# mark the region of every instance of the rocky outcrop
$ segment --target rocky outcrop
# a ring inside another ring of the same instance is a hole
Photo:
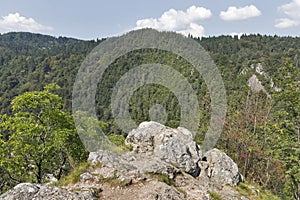
[[[197,144],[193,141],[192,134],[189,130],[180,127],[176,129],[170,128],[158,123],[154,122],[142,122],[138,128],[131,131],[128,135],[126,139],[126,143],[133,146],[133,151],[136,153],[147,153],[167,163],[175,165],[178,168],[196,177],[200,174],[200,169],[197,163],[201,159],[202,155],[201,151]]]
[[[230,186],[236,186],[241,179],[236,163],[224,153],[217,149],[213,149],[207,152],[203,155],[198,145],[193,141],[192,134],[189,130],[180,127],[176,129],[170,128],[155,122],[143,122],[135,129],[130,132],[126,139],[126,144],[133,146],[133,151],[122,155],[118,155],[110,152],[102,151],[94,152],[90,153],[88,160],[91,163],[102,163],[101,169],[93,172],[107,178],[115,176],[116,179],[126,184],[137,184],[144,180],[149,180],[144,183],[149,187],[153,184],[152,181],[153,175],[165,175],[176,184],[171,188],[183,191],[185,195],[184,199],[210,199],[209,196],[210,191],[218,190],[218,193],[224,193],[224,199],[235,199],[234,195],[238,196],[236,191],[228,189]],[[183,199],[179,196],[173,195],[172,199]],[[151,196],[154,190],[152,189],[147,192]]]
[[[135,129],[130,132],[126,139],[126,144],[132,146],[133,150],[121,155],[105,151],[91,152],[87,161],[94,167],[90,167],[85,173],[81,174],[79,182],[61,189],[55,187],[30,184],[28,185],[19,185],[1,196],[2,199],[18,199],[19,196],[24,196],[28,199],[34,198],[38,199],[42,197],[56,199],[64,195],[64,199],[90,199],[94,198],[92,192],[79,193],[78,191],[98,191],[97,196],[101,199],[130,199],[134,200],[145,199],[173,199],[177,200],[186,199],[211,199],[210,193],[218,193],[224,199],[240,199],[240,194],[231,186],[236,186],[241,179],[237,166],[232,159],[218,149],[213,149],[207,152],[203,155],[198,145],[193,141],[192,134],[189,130],[180,127],[176,129],[170,128],[155,122],[143,122]]]
[[[61,199],[68,200],[86,200],[95,199],[93,194],[90,192],[73,192],[68,190],[55,187],[48,185],[44,185],[28,183],[22,183],[15,186],[15,187],[4,194],[0,196],[0,200],[63,200]]]
[[[267,92],[265,88],[262,84],[261,82],[255,74],[253,74],[249,79],[247,82],[248,85],[252,91],[256,93],[261,91],[265,93],[269,99],[270,97],[271,99],[271,95]]]

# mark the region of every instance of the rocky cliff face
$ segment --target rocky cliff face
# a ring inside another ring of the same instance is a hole
[[[203,154],[197,144],[193,141],[191,132],[184,128],[173,129],[155,122],[143,122],[135,129],[130,132],[126,139],[126,144],[132,146],[133,150],[124,154],[120,155],[105,151],[91,152],[88,159],[90,166],[87,170],[87,172],[80,175],[80,181],[75,184],[71,184],[62,188],[55,187],[48,185],[40,185],[27,183],[18,185],[14,188],[6,193],[0,196],[0,199],[6,199],[10,200],[17,199],[101,199],[151,200],[153,199],[167,200],[172,199],[176,200],[185,199],[191,200],[202,199],[212,199],[213,194],[217,194],[224,199],[241,199],[241,195],[234,188],[242,179],[237,166],[232,159],[218,149],[213,149]]]

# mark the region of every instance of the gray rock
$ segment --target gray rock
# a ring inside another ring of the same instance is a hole
[[[137,199],[150,200],[154,200],[152,199],[159,200],[185,200],[184,194],[181,193],[173,187],[172,187],[160,182],[154,182],[155,184],[150,188],[146,188],[143,190],[142,190]]]
[[[139,153],[145,153],[152,152],[154,149],[154,137],[158,134],[164,131],[166,128],[165,126],[156,122],[143,122],[137,127],[139,128],[134,129],[128,133],[128,135],[126,138],[126,144],[128,145],[132,145],[133,149],[134,152]]]
[[[258,92],[262,91],[266,94],[268,98],[271,98],[271,95],[267,92],[265,88],[262,84],[261,82],[255,74],[253,74],[249,79],[247,82],[247,84],[253,92],[257,93]]]
[[[183,134],[180,130],[176,129],[167,128],[165,131],[155,136],[155,140],[154,155],[162,160],[163,160],[174,165],[195,177],[199,175],[200,169],[197,164],[201,157],[201,153],[199,148],[197,144],[192,140],[192,134],[187,135]]]
[[[100,162],[101,164],[105,164],[112,163],[110,164],[117,163],[119,162],[120,156],[114,153],[106,151],[100,150],[99,151],[90,153],[88,158],[88,162],[92,164],[96,164]]]
[[[247,197],[243,196],[241,196],[241,200],[249,200]]]
[[[181,169],[195,177],[199,175],[200,169],[197,163],[201,159],[202,155],[199,147],[193,140],[192,133],[188,130],[182,127],[175,129],[167,127],[156,122],[144,122],[139,125],[139,127],[131,131],[128,135],[126,139],[126,143],[133,146],[133,151],[137,153],[148,153],[153,152],[153,156],[158,158],[164,161]]]
[[[98,174],[105,178],[116,178],[121,181],[129,183],[134,183],[138,181],[146,178],[145,174],[149,173],[156,174],[165,174],[169,176],[169,178],[174,178],[176,174],[180,173],[180,169],[179,169],[172,165],[154,156],[143,154],[136,154],[132,152],[128,152],[128,153],[121,156],[118,155],[113,155],[104,151],[100,151],[96,152],[93,152],[89,158],[90,162],[94,163],[101,162],[102,166],[101,168],[95,170],[92,174]],[[111,158],[117,156],[119,159],[113,159]],[[111,162],[107,162],[107,160],[112,160]]]
[[[23,183],[16,185],[14,188],[5,193],[0,196],[0,199],[5,200],[15,200],[20,199],[20,200],[24,199],[25,200],[30,199],[39,192],[41,185],[37,185],[29,183]]]
[[[55,178],[53,174],[46,174],[45,177],[46,181],[50,184],[58,181],[57,178]]]
[[[81,182],[85,182],[93,179],[94,178],[93,175],[87,172],[80,175],[80,180]]]
[[[135,159],[131,161],[130,162],[130,163],[136,170],[142,174],[146,173],[159,174],[165,174],[169,176],[169,178],[173,179],[176,175],[176,174],[180,173],[181,170],[174,166],[154,156],[148,155],[140,155],[138,154],[134,156]]]
[[[218,186],[223,186],[227,184],[229,184],[233,186],[236,186],[241,180],[241,176],[239,172],[238,171],[238,167],[236,163],[229,157],[224,153],[217,149],[213,149],[207,152],[206,152],[203,158],[204,161],[199,161],[199,165],[201,168],[201,172],[200,177],[208,177],[211,182]]]
[[[16,185],[14,188],[3,194],[0,197],[1,200],[62,200],[60,199],[69,200],[86,200],[95,199],[92,193],[79,193],[55,187],[48,185],[44,185],[29,183],[23,183]]]

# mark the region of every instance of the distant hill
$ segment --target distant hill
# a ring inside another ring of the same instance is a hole
[[[26,91],[39,90],[44,86],[52,82],[55,82],[63,88],[61,92],[65,98],[69,99],[73,81],[78,69],[86,54],[94,48],[99,42],[93,41],[85,41],[63,37],[55,38],[55,37],[38,34],[18,32],[19,33],[11,33],[0,35],[0,102],[1,100],[0,107],[2,113],[9,112],[9,103],[13,97]],[[66,99],[66,104],[69,108],[69,103]]]
[[[2,113],[8,112],[8,106],[11,99],[15,96],[25,91],[38,90],[47,84],[55,82],[63,88],[61,93],[66,100],[66,108],[70,107],[70,97],[74,79],[82,61],[89,52],[102,41],[85,41],[71,38],[61,37],[58,38],[45,35],[22,32],[15,32],[0,35],[0,108]],[[269,77],[278,76],[277,70],[284,62],[287,57],[298,64],[300,42],[300,38],[271,36],[254,35],[244,36],[239,39],[228,36],[224,36],[196,39],[211,55],[222,74],[226,86],[229,92],[240,89],[246,85],[248,78],[256,71],[250,68],[252,64],[261,64],[264,70]],[[147,52],[148,58],[144,58],[143,63],[156,58]],[[271,80],[261,76],[261,81],[267,82]],[[169,62],[172,58],[170,57],[161,62]],[[241,72],[250,71],[250,72],[241,76]],[[133,60],[136,55],[131,54]],[[120,60],[117,62],[124,62]]]

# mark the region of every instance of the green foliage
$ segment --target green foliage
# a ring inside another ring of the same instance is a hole
[[[66,176],[65,176],[58,182],[53,184],[60,186],[66,186],[70,184],[74,184],[80,180],[80,175],[88,171],[88,169],[90,166],[90,164],[86,162],[82,162],[79,166],[72,170],[71,173]]]
[[[222,200],[222,197],[218,194],[215,192],[209,192],[210,196],[213,200]]]
[[[112,135],[108,135],[108,139],[115,145],[119,147],[124,150],[127,150],[132,151],[132,148],[134,147],[127,145],[125,145],[125,137],[123,135],[115,134],[110,134]]]
[[[53,82],[58,84],[63,88],[59,91],[59,95],[64,97],[63,106],[68,109],[70,109],[71,103],[70,99],[74,80],[78,69],[86,54],[102,41],[84,41],[62,37],[57,38],[38,34],[26,33],[9,33],[0,35],[0,87],[0,99],[1,103],[0,108],[0,113],[10,113],[9,105],[12,99],[16,96],[28,91],[41,90],[45,86]]]
[[[281,199],[270,192],[270,191],[263,189],[260,187],[256,185],[251,185],[244,183],[239,183],[237,187],[236,188],[240,195],[245,196],[251,199],[258,200],[279,200]]]
[[[244,183],[239,183],[237,189],[238,190],[240,195],[249,196],[253,195],[253,191]]]
[[[76,133],[71,115],[62,110],[62,99],[57,95],[50,92],[50,90],[59,89],[58,85],[49,85],[42,91],[27,92],[19,96],[15,97],[11,104],[13,112],[12,116],[5,115],[1,116],[0,126],[1,132],[5,134],[1,143],[1,149],[0,151],[3,156],[0,161],[1,175],[6,178],[3,179],[5,187],[9,187],[17,183],[26,181],[41,183],[45,181],[45,174],[52,174],[59,179],[79,163],[87,159],[87,154]]]
[[[259,195],[257,199],[258,200],[279,200],[282,198],[280,198],[277,196],[276,196],[269,191],[262,191]]]
[[[274,116],[269,122],[269,132],[274,135],[273,140],[274,145],[269,149],[272,156],[281,161],[285,169],[286,182],[285,182],[283,191],[286,199],[300,199],[300,80],[300,71],[299,67],[296,67],[290,59],[286,59],[284,65],[277,70],[283,75],[276,80],[282,92],[274,93],[274,97],[276,101],[274,105]]]
[[[114,122],[110,104],[111,104],[111,97],[114,87],[122,76],[131,69],[140,65],[150,63],[157,63],[173,67],[176,70],[189,82],[200,100],[209,98],[208,91],[203,79],[195,68],[184,59],[172,53],[156,49],[145,49],[141,50],[137,50],[120,57],[107,68],[103,74],[101,79],[98,84],[96,99],[96,107],[98,118],[102,121],[107,122],[109,125],[107,129],[107,134],[127,134],[118,129],[115,129],[116,125]],[[154,105],[159,104],[163,106],[166,111],[167,117],[166,125],[172,127],[178,127],[180,124],[180,117],[181,115],[179,102],[174,93],[169,89],[161,85],[155,84],[148,84],[137,89],[131,97],[129,105],[130,109],[131,118],[138,124],[144,121],[151,121],[149,111]],[[200,129],[204,132],[207,128],[207,124],[210,111],[209,108],[209,101],[206,102],[204,108],[203,102],[199,100],[199,107],[201,111],[201,121],[202,121]],[[181,91],[185,91],[184,87]]]

